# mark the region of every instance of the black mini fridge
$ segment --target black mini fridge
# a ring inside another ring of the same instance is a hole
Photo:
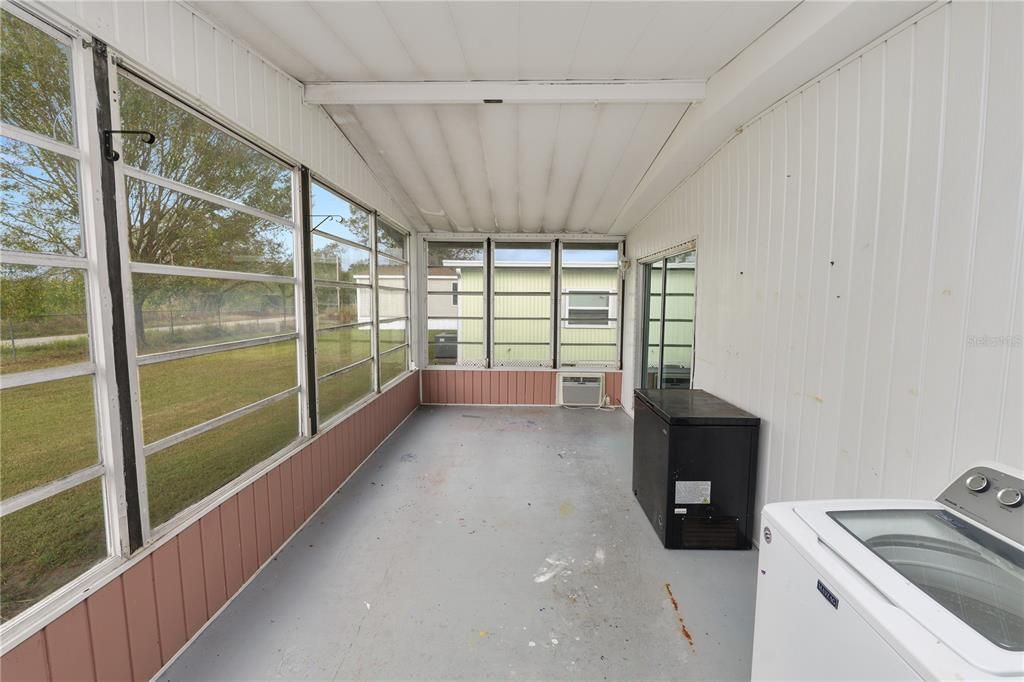
[[[754,496],[760,419],[702,390],[670,390],[636,389],[634,395],[633,491],[664,547],[670,549],[746,549],[751,548],[754,518]]]

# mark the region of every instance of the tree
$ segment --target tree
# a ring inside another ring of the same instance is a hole
[[[291,218],[292,170],[187,110],[121,74],[119,98],[122,128],[152,130],[158,141],[150,146],[133,137],[124,137],[122,153],[125,165],[284,218]],[[184,265],[214,269],[289,275],[294,274],[293,230],[279,223],[225,207],[188,192],[180,192],[129,175],[124,200],[129,221],[128,250],[134,262]],[[74,158],[6,138],[2,144],[2,176],[0,180],[0,245],[3,249],[81,255],[79,163]],[[5,11],[2,24],[2,121],[74,146],[75,142],[68,47]],[[146,344],[143,312],[146,306],[184,300],[214,302],[226,294],[224,281],[136,275],[133,279],[134,313],[141,346]],[[268,285],[267,292],[280,301],[279,285]]]
[[[81,238],[77,162],[69,157],[4,137],[0,168],[0,248],[66,254],[81,253]],[[4,123],[11,124],[66,144],[75,144],[75,135],[71,89],[70,58],[68,48],[21,20],[5,12],[0,27],[0,111]]]
[[[152,130],[158,139],[152,146],[133,138],[127,138],[122,146],[126,165],[244,204],[273,215],[291,216],[291,170],[189,112],[132,81],[123,78],[121,90],[122,123],[126,128]],[[293,275],[292,230],[275,222],[221,206],[200,197],[129,177],[127,184],[130,252],[134,261],[288,275]],[[165,278],[137,279],[133,284],[134,310],[140,345],[145,345],[143,309],[153,295],[163,298],[201,298],[204,292],[223,302],[225,284],[211,280],[169,281]]]

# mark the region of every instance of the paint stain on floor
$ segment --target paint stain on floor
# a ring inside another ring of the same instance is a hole
[[[691,649],[695,651],[694,639],[687,627],[681,615],[678,603],[672,592],[670,583],[665,583],[665,588],[677,618],[682,636],[686,639]]]
[[[560,515],[564,517],[572,515],[575,511],[575,507],[570,501],[566,500],[561,503],[559,510]]]

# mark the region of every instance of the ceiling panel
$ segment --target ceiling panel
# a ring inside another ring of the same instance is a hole
[[[567,77],[574,79],[593,79],[635,77],[623,72],[621,67],[640,41],[659,11],[659,3],[638,2],[626,4],[598,2],[590,7],[578,41]]]
[[[517,107],[519,130],[527,144],[521,144],[518,149],[519,159],[518,173],[520,224],[522,230],[528,232],[538,232],[543,229],[545,209],[559,124],[560,107],[556,105],[521,105]]]
[[[470,216],[445,138],[442,134],[435,107],[426,105],[392,107],[409,143],[417,156],[421,167],[425,171],[443,210],[456,230],[468,230],[473,228],[473,222]]]
[[[562,105],[560,108],[558,134],[556,139],[544,216],[544,231],[559,232],[563,230],[594,139],[600,114],[607,105],[596,106],[588,105]]]
[[[448,4],[458,35],[462,51],[466,59],[469,79],[514,80],[519,78],[518,56],[519,32],[519,4],[510,2],[456,2]]]
[[[301,81],[548,80],[581,79],[707,79],[792,8],[797,2],[450,2],[198,1],[193,4]],[[414,213],[412,226],[437,230],[607,232],[687,108],[680,104],[578,104],[558,105],[436,105],[326,107],[385,184],[398,188],[395,198]]]
[[[453,228],[414,150],[406,138],[404,129],[395,114],[393,107],[387,106],[360,107],[355,110],[355,115],[359,123],[373,142],[380,155],[391,168],[415,205],[417,211],[431,229],[445,231]],[[337,114],[329,110],[336,119]]]
[[[420,80],[466,80],[469,76],[466,61],[462,53],[459,36],[448,3],[444,2],[389,2],[381,5],[391,26],[415,65]]]
[[[594,212],[590,215],[588,229],[600,233],[608,232],[625,203],[648,169],[664,143],[684,114],[686,107],[661,104],[648,104],[628,140],[625,153],[615,169]]]
[[[471,220],[466,227],[481,226],[493,226],[495,222],[491,196],[478,121],[477,107],[468,105],[435,106],[435,112],[460,185],[463,189],[462,195],[467,205]]]
[[[629,150],[629,141],[644,112],[646,105],[604,106],[600,112],[593,141],[580,175],[579,182],[563,229],[573,232],[587,230],[590,226],[591,218],[616,169]]]
[[[519,56],[518,79],[567,79],[590,7],[590,3],[566,2],[525,2],[520,4],[518,27],[519,41]]]

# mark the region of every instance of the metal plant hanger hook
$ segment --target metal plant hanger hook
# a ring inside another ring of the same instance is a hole
[[[104,130],[103,135],[104,157],[111,162],[115,162],[120,158],[120,154],[113,148],[113,134],[130,135],[138,135],[142,136],[142,141],[147,144],[152,144],[156,142],[156,137],[152,132],[140,130]]]

